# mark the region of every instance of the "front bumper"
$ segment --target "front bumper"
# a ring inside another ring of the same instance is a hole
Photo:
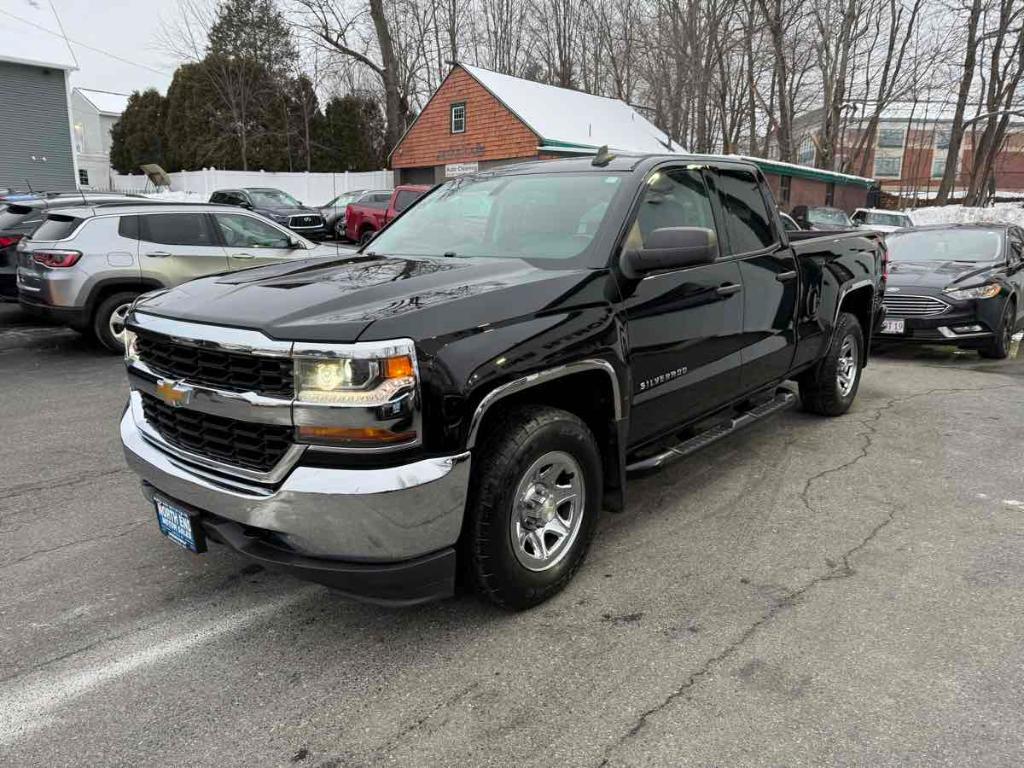
[[[148,497],[157,492],[192,509],[212,538],[257,561],[330,586],[363,600],[400,604],[423,602],[453,593],[455,561],[454,546],[460,534],[469,481],[470,453],[430,459],[386,469],[337,469],[297,465],[276,487],[242,481],[197,465],[158,447],[139,427],[130,407],[121,420],[121,437],[128,465],[142,477]]]
[[[993,337],[1002,316],[1003,301],[996,299],[964,301],[952,306],[949,311],[934,316],[902,318],[891,310],[886,314],[886,319],[905,319],[905,330],[903,334],[883,334],[878,326],[874,335],[874,342],[889,342],[952,345],[967,347],[980,346]],[[976,325],[980,330],[962,330]],[[978,306],[982,301],[987,302],[986,306]]]

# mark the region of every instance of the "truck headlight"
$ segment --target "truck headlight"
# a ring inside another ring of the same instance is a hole
[[[999,284],[993,283],[979,286],[961,289],[945,289],[944,293],[950,297],[957,300],[984,299],[992,298],[1000,294],[1001,288]]]
[[[294,352],[294,371],[296,387],[295,414],[298,439],[303,442],[333,445],[353,450],[396,447],[418,442],[417,393],[418,378],[415,350],[412,341],[400,340],[319,348],[311,344],[298,345]]]

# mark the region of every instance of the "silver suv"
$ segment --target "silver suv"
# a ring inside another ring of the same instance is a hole
[[[19,301],[27,310],[53,318],[81,332],[93,335],[109,350],[123,350],[124,318],[134,298],[147,291],[175,286],[201,276],[294,259],[336,255],[337,247],[320,246],[253,212],[230,206],[150,202],[146,203],[112,203],[63,209],[49,214],[36,231],[18,244],[17,282]]]

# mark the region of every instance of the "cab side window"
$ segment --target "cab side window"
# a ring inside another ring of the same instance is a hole
[[[747,170],[719,170],[716,177],[722,207],[725,217],[725,227],[729,241],[731,254],[743,254],[762,250],[776,244],[776,237],[762,192],[755,176]]]
[[[709,195],[700,171],[681,168],[656,170],[647,180],[635,221],[627,238],[626,248],[643,248],[653,230],[669,227],[696,227],[714,230],[715,226]]]

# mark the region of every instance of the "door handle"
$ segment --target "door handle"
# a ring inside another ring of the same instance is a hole
[[[232,254],[230,258],[243,259],[251,259],[255,257],[251,254],[245,253],[241,253],[237,254]]]
[[[797,277],[797,271],[788,271],[786,272],[778,273],[775,278],[778,282],[786,282],[791,280]]]
[[[737,293],[742,290],[742,286],[739,284],[731,284],[723,284],[716,289],[716,293],[721,296],[728,296]]]
[[[162,258],[169,257],[172,255],[170,252],[162,251],[154,251],[148,252],[146,254],[147,257],[158,258]]]

